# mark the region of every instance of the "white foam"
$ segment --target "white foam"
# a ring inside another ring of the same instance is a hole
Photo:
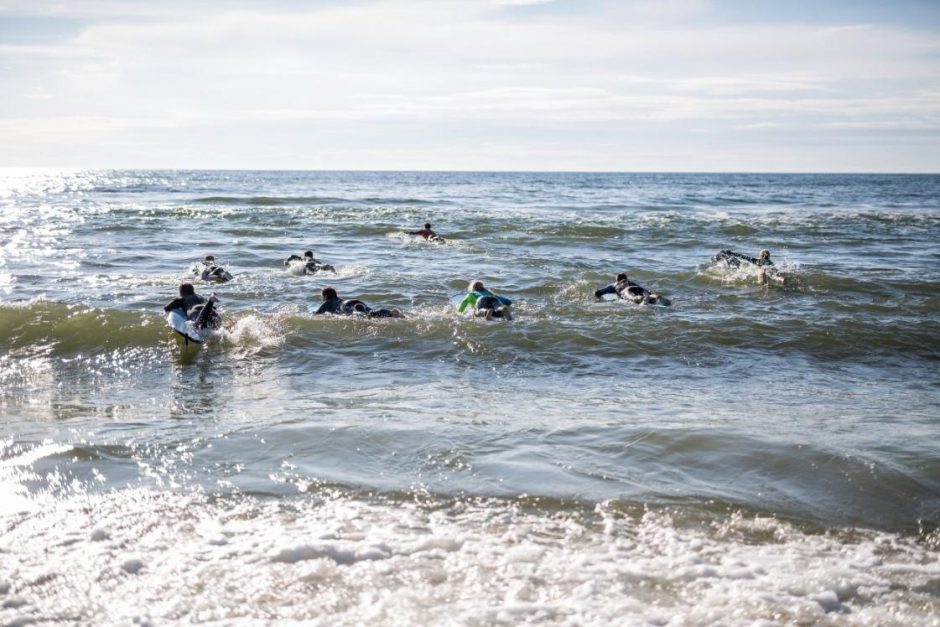
[[[838,624],[928,624],[940,610],[940,599],[926,591],[940,575],[935,550],[929,544],[891,534],[866,531],[809,533],[777,520],[732,514],[712,524],[684,521],[680,512],[650,511],[637,519],[602,504],[593,512],[523,509],[511,501],[473,501],[424,507],[412,502],[368,502],[346,496],[300,497],[287,503],[237,498],[213,499],[196,494],[126,490],[45,500],[41,513],[11,526],[6,518],[0,562],[12,595],[30,602],[29,616],[40,622],[68,616],[81,623],[110,624],[146,620],[159,624],[220,621],[228,623],[311,621],[327,624],[470,624],[538,622],[586,625],[633,624],[813,624],[837,620]],[[107,527],[112,538],[94,542],[95,530]],[[20,614],[0,608],[0,622],[9,622]]]
[[[19,467],[30,466],[37,461],[42,458],[71,450],[71,446],[49,441],[45,441],[41,444],[31,448],[20,449],[19,453],[5,459],[0,460],[0,469],[7,467]]]
[[[302,260],[293,260],[287,263],[286,270],[287,273],[296,276],[302,276],[306,275],[306,263]]]
[[[236,346],[243,351],[247,350],[253,352],[281,345],[285,339],[285,334],[281,328],[278,319],[254,314],[249,314],[236,320],[231,326],[221,329],[220,334],[226,343]]]

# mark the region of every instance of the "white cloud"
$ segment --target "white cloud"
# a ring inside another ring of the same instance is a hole
[[[391,168],[396,154],[432,154],[428,146],[446,147],[445,134],[501,136],[517,145],[557,137],[559,129],[588,136],[605,126],[611,136],[636,137],[638,128],[655,127],[659,143],[670,137],[686,146],[692,122],[715,132],[756,134],[784,127],[793,130],[794,140],[814,127],[856,132],[934,128],[940,113],[940,64],[934,54],[936,32],[878,24],[753,23],[744,25],[706,19],[713,3],[696,0],[567,3],[530,1],[398,0],[310,5],[244,2],[229,6],[98,1],[59,4],[0,2],[0,14],[28,13],[85,20],[82,30],[55,43],[31,45],[0,44],[0,141],[11,148],[0,162],[12,165],[26,154],[41,161],[59,136],[56,158],[95,151],[83,139],[96,135],[102,143],[180,141],[176,134],[154,135],[153,128],[186,129],[190,136],[216,142],[220,126],[244,136],[244,152],[233,142],[235,154],[250,165],[262,136],[282,130],[291,154],[303,153],[303,144],[328,135],[359,138],[363,123],[378,131],[409,127],[396,141],[420,143],[422,151],[389,144],[362,154],[388,154]],[[529,153],[552,164],[565,150]],[[119,166],[122,154],[113,151],[97,157]],[[684,148],[668,154],[694,155],[697,150]],[[172,146],[150,152],[172,154]],[[295,124],[305,132],[286,132]]]

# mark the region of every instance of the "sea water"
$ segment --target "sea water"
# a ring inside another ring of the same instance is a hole
[[[887,625],[938,624],[940,595],[940,176],[848,175],[141,171],[2,171],[0,183],[0,621],[102,624],[418,624],[722,625],[778,624]],[[217,297],[225,328],[201,348],[183,345],[161,314],[184,280]],[[455,307],[473,278],[514,301],[511,323],[458,315]],[[343,296],[405,311],[403,320],[313,316],[328,284]],[[593,293],[620,272],[673,300],[670,309],[596,300]],[[709,260],[723,248],[754,256],[766,247],[787,285],[761,283],[756,269],[714,267]],[[283,260],[308,249],[337,272],[306,276],[288,272]],[[229,284],[204,284],[190,272],[209,253],[235,277]],[[445,244],[403,234],[430,221]]]

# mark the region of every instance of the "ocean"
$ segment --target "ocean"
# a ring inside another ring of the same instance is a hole
[[[18,170],[0,170],[0,620],[3,624],[440,625],[938,625],[940,612],[940,175],[890,175]],[[167,326],[162,310],[185,280],[218,299],[224,328],[201,347],[187,346]],[[456,306],[474,278],[513,301],[511,323],[458,315]],[[315,315],[325,285],[377,307],[401,308],[401,320]],[[670,308],[594,299],[618,272],[673,301]],[[710,259],[725,248],[753,256],[767,248],[786,285],[761,283],[756,268],[715,266]],[[191,270],[209,253],[235,277],[226,284],[205,284]],[[283,261],[308,249],[337,272],[297,275]],[[447,240],[440,244],[407,234],[427,222]]]

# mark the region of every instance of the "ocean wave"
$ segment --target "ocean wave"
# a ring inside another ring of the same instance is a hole
[[[294,196],[290,197],[270,196],[209,196],[193,198],[191,202],[214,205],[233,205],[265,207],[272,207],[302,205],[334,205],[349,202],[341,198],[325,196]]]
[[[715,302],[698,302],[708,315],[692,316],[685,310],[689,305],[673,293],[673,308],[652,308],[621,301],[594,303],[589,285],[582,284],[552,298],[551,305],[521,299],[515,304],[516,321],[508,325],[460,315],[447,303],[414,305],[388,294],[366,292],[358,295],[375,306],[396,306],[406,311],[406,319],[388,320],[239,311],[222,308],[225,330],[216,343],[239,351],[259,342],[266,350],[281,344],[280,334],[296,335],[303,344],[322,342],[339,350],[366,342],[374,350],[412,351],[418,360],[431,339],[441,344],[430,352],[434,357],[453,348],[454,338],[468,337],[484,343],[486,352],[512,359],[557,361],[652,356],[682,359],[716,357],[728,349],[780,354],[801,354],[812,358],[869,361],[874,358],[940,358],[940,320],[907,321],[918,314],[877,303],[854,305],[838,300],[820,302],[810,318],[796,313],[785,318],[768,302],[764,313],[718,312]],[[109,309],[96,309],[45,302],[18,306],[0,305],[0,348],[18,353],[66,356],[106,352],[118,349],[161,347],[174,337],[159,314]],[[414,341],[420,348],[408,348],[407,341]],[[718,298],[737,300],[735,295]]]
[[[433,201],[412,197],[384,197],[380,196],[344,197],[309,195],[299,196],[209,196],[192,198],[192,202],[201,204],[220,205],[235,205],[253,207],[281,207],[313,205],[320,206],[361,206],[365,205],[388,206],[414,206],[447,205],[452,204],[447,201]]]

